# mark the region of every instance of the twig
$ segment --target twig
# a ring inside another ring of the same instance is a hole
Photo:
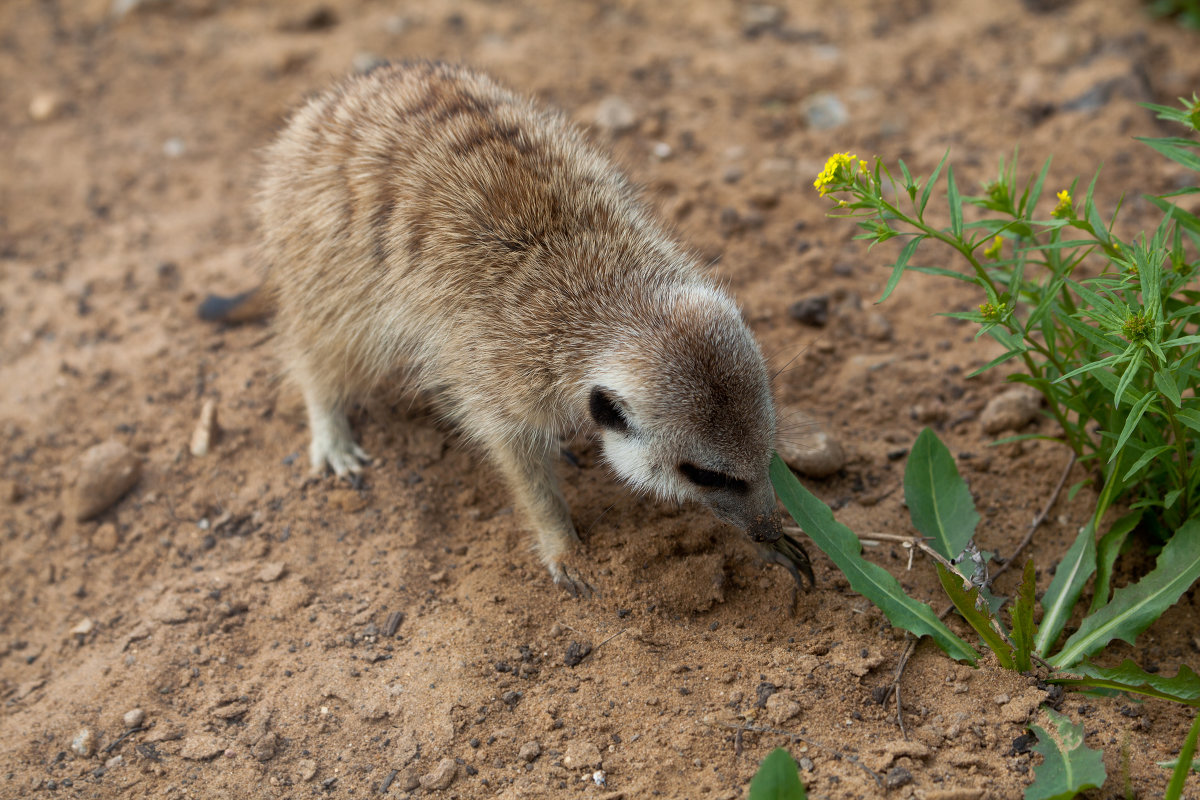
[[[795,741],[799,741],[829,753],[840,759],[844,759],[857,766],[871,776],[879,786],[883,786],[883,777],[863,764],[857,756],[847,754],[822,744],[799,734],[774,728],[749,725],[744,724],[738,725],[719,721],[715,724],[737,731],[739,736],[743,732],[769,733],[786,736]]]
[[[591,649],[584,655],[580,659],[579,663],[580,663],[589,658],[601,647],[608,642],[624,633],[629,629],[624,628],[610,636]],[[564,624],[564,627],[571,627]]]
[[[1066,481],[1076,462],[1076,455],[1072,453],[1070,459],[1048,501],[1032,522],[1026,534],[1010,556],[997,568],[988,581],[989,585],[1013,563],[1014,563],[1021,552],[1030,544],[1035,532],[1043,523],[1052,509]]]
[[[150,726],[140,726],[128,729],[119,736],[103,749],[101,752],[105,754],[109,753],[119,745],[127,738],[133,734],[147,730]]]

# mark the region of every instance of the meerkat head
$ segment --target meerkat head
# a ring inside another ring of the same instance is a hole
[[[696,500],[709,507],[717,517],[748,532],[756,541],[774,541],[782,533],[768,472],[776,431],[776,417],[763,356],[732,299],[712,287],[700,286],[667,291],[647,323],[625,333],[588,378],[587,411],[599,431],[607,461],[623,481],[664,498]]]

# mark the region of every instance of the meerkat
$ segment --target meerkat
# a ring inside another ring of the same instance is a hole
[[[807,554],[783,532],[767,470],[776,435],[776,417],[764,357],[733,299],[651,217],[631,182],[565,118],[464,67],[428,62],[384,65],[345,80],[299,108],[266,153],[258,204],[265,281],[250,299],[273,308],[284,368],[304,394],[311,439],[309,458],[314,472],[357,473],[370,458],[354,439],[346,414],[348,405],[382,382],[399,378],[414,390],[432,390],[459,431],[491,457],[536,536],[536,549],[555,583],[577,596],[592,591],[563,561],[578,538],[555,473],[560,437],[592,428],[614,473],[634,488],[664,498],[698,501],[761,544],[768,558],[813,581]],[[232,317],[243,296],[232,304],[209,300],[202,315]]]

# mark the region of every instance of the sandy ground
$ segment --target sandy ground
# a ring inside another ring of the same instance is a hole
[[[1200,87],[1198,35],[1148,18],[1136,2],[881,0],[760,7],[729,2],[332,2],[317,4],[8,0],[0,8],[0,524],[0,797],[172,798],[311,797],[738,797],[771,747],[789,746],[814,797],[1016,798],[1040,759],[1013,745],[1048,695],[1035,678],[957,665],[923,642],[901,680],[904,731],[893,700],[880,704],[906,642],[814,549],[818,588],[789,609],[790,577],[759,562],[749,544],[701,510],[633,497],[610,478],[593,443],[574,442],[561,476],[585,545],[572,562],[602,594],[582,603],[550,585],[495,474],[425,407],[383,392],[355,412],[352,422],[375,461],[360,487],[306,478],[304,424],[296,394],[279,380],[268,327],[215,328],[194,317],[203,294],[254,285],[252,199],[257,156],[292,105],[338,76],[382,57],[464,60],[569,112],[616,154],[669,224],[728,280],[775,366],[780,404],[809,414],[845,448],[845,465],[811,487],[857,532],[911,533],[901,487],[905,449],[928,421],[956,452],[984,517],[978,536],[984,549],[1010,553],[1058,480],[1068,453],[1048,442],[990,448],[976,417],[1004,376],[964,377],[997,353],[969,329],[933,315],[981,301],[955,284],[912,276],[885,305],[874,306],[893,253],[852,242],[853,225],[828,218],[810,183],[831,151],[899,157],[926,174],[950,146],[962,187],[973,192],[1018,141],[1028,168],[1054,153],[1053,186],[1106,164],[1096,195],[1107,208],[1127,192],[1127,233],[1157,222],[1138,194],[1176,189],[1182,174],[1131,138],[1163,132],[1137,102],[1169,102]],[[1061,705],[1104,753],[1110,780],[1095,797],[1158,797],[1190,719],[1169,704],[1071,695]],[[77,522],[73,484],[84,450],[111,439],[129,447],[142,471],[132,491],[93,521]],[[1172,672],[1200,647],[1200,594],[1195,587],[1136,643],[1108,652]],[[1094,498],[1088,489],[1057,502],[1032,546],[1042,590]],[[929,564],[886,546],[868,551],[915,595],[943,606]],[[202,406],[214,401],[221,435],[205,458],[187,448]],[[793,302],[828,295],[829,324],[810,328],[788,316]],[[70,743],[85,728],[93,740],[78,755]],[[1147,566],[1134,552],[1120,579]],[[612,129],[614,102],[630,119]],[[129,710],[145,712],[127,736]]]

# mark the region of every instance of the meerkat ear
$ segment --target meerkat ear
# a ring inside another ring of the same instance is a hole
[[[622,433],[628,433],[630,428],[629,424],[624,412],[619,403],[609,390],[595,385],[590,393],[589,402],[589,412],[594,422],[600,427]]]

